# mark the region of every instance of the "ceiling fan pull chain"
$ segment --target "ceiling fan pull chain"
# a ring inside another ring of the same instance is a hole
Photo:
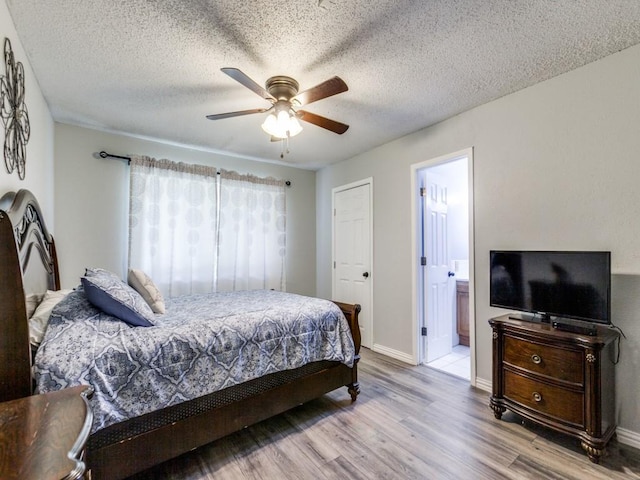
[[[282,144],[282,148],[280,158],[284,160],[284,155],[290,153],[289,146],[289,138],[290,140],[289,132],[287,132],[287,137],[286,137],[281,140]]]

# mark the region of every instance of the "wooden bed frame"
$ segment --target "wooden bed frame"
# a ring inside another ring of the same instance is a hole
[[[356,359],[352,368],[338,362],[316,362],[297,369],[269,375],[192,400],[104,428],[90,436],[86,450],[86,462],[92,479],[122,479],[308,401],[346,385],[352,401],[356,400],[359,390],[357,375],[360,345],[358,318],[360,306],[336,302],[347,318],[353,337],[356,350]],[[39,205],[33,194],[26,190],[8,193],[0,199],[0,402],[31,395],[33,390],[31,371],[32,354],[29,341],[26,294],[42,294],[47,289],[56,290],[60,288],[59,271],[54,240],[45,226]],[[35,289],[27,284],[39,285]]]

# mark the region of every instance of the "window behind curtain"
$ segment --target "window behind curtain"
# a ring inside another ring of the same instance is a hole
[[[285,290],[286,217],[285,192],[283,182],[270,178],[260,178],[250,175],[242,175],[222,169],[220,177],[220,212],[218,224],[218,287],[220,291],[258,289],[268,289]]]
[[[148,273],[164,294],[170,297],[185,294],[262,288],[285,289],[286,216],[284,185],[281,181],[223,171],[218,176],[216,168],[134,156],[131,163],[130,192],[129,260],[130,268],[138,268]]]

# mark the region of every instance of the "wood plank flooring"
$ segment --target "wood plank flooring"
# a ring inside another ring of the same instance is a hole
[[[276,479],[280,480],[379,479],[622,479],[640,479],[640,451],[613,441],[609,444],[608,453],[599,466],[590,462],[576,440],[527,423],[523,427],[521,418],[509,412],[497,421],[488,406],[488,393],[469,387],[468,382],[423,366],[413,367],[364,349],[359,369],[362,394],[353,405],[345,388],[340,390],[134,476],[128,480],[170,479],[175,480]]]

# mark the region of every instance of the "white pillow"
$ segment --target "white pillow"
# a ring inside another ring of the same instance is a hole
[[[160,291],[149,276],[141,270],[137,269],[130,269],[128,273],[128,284],[142,296],[154,313],[163,314],[166,312],[164,299]]]
[[[73,290],[62,290],[54,291],[48,290],[45,294],[42,300],[29,320],[29,331],[30,343],[35,346],[39,346],[43,338],[49,319],[51,313],[54,307],[69,294]]]
[[[26,302],[27,318],[31,318],[35,311],[37,307],[42,301],[44,294],[30,294],[26,296]]]

